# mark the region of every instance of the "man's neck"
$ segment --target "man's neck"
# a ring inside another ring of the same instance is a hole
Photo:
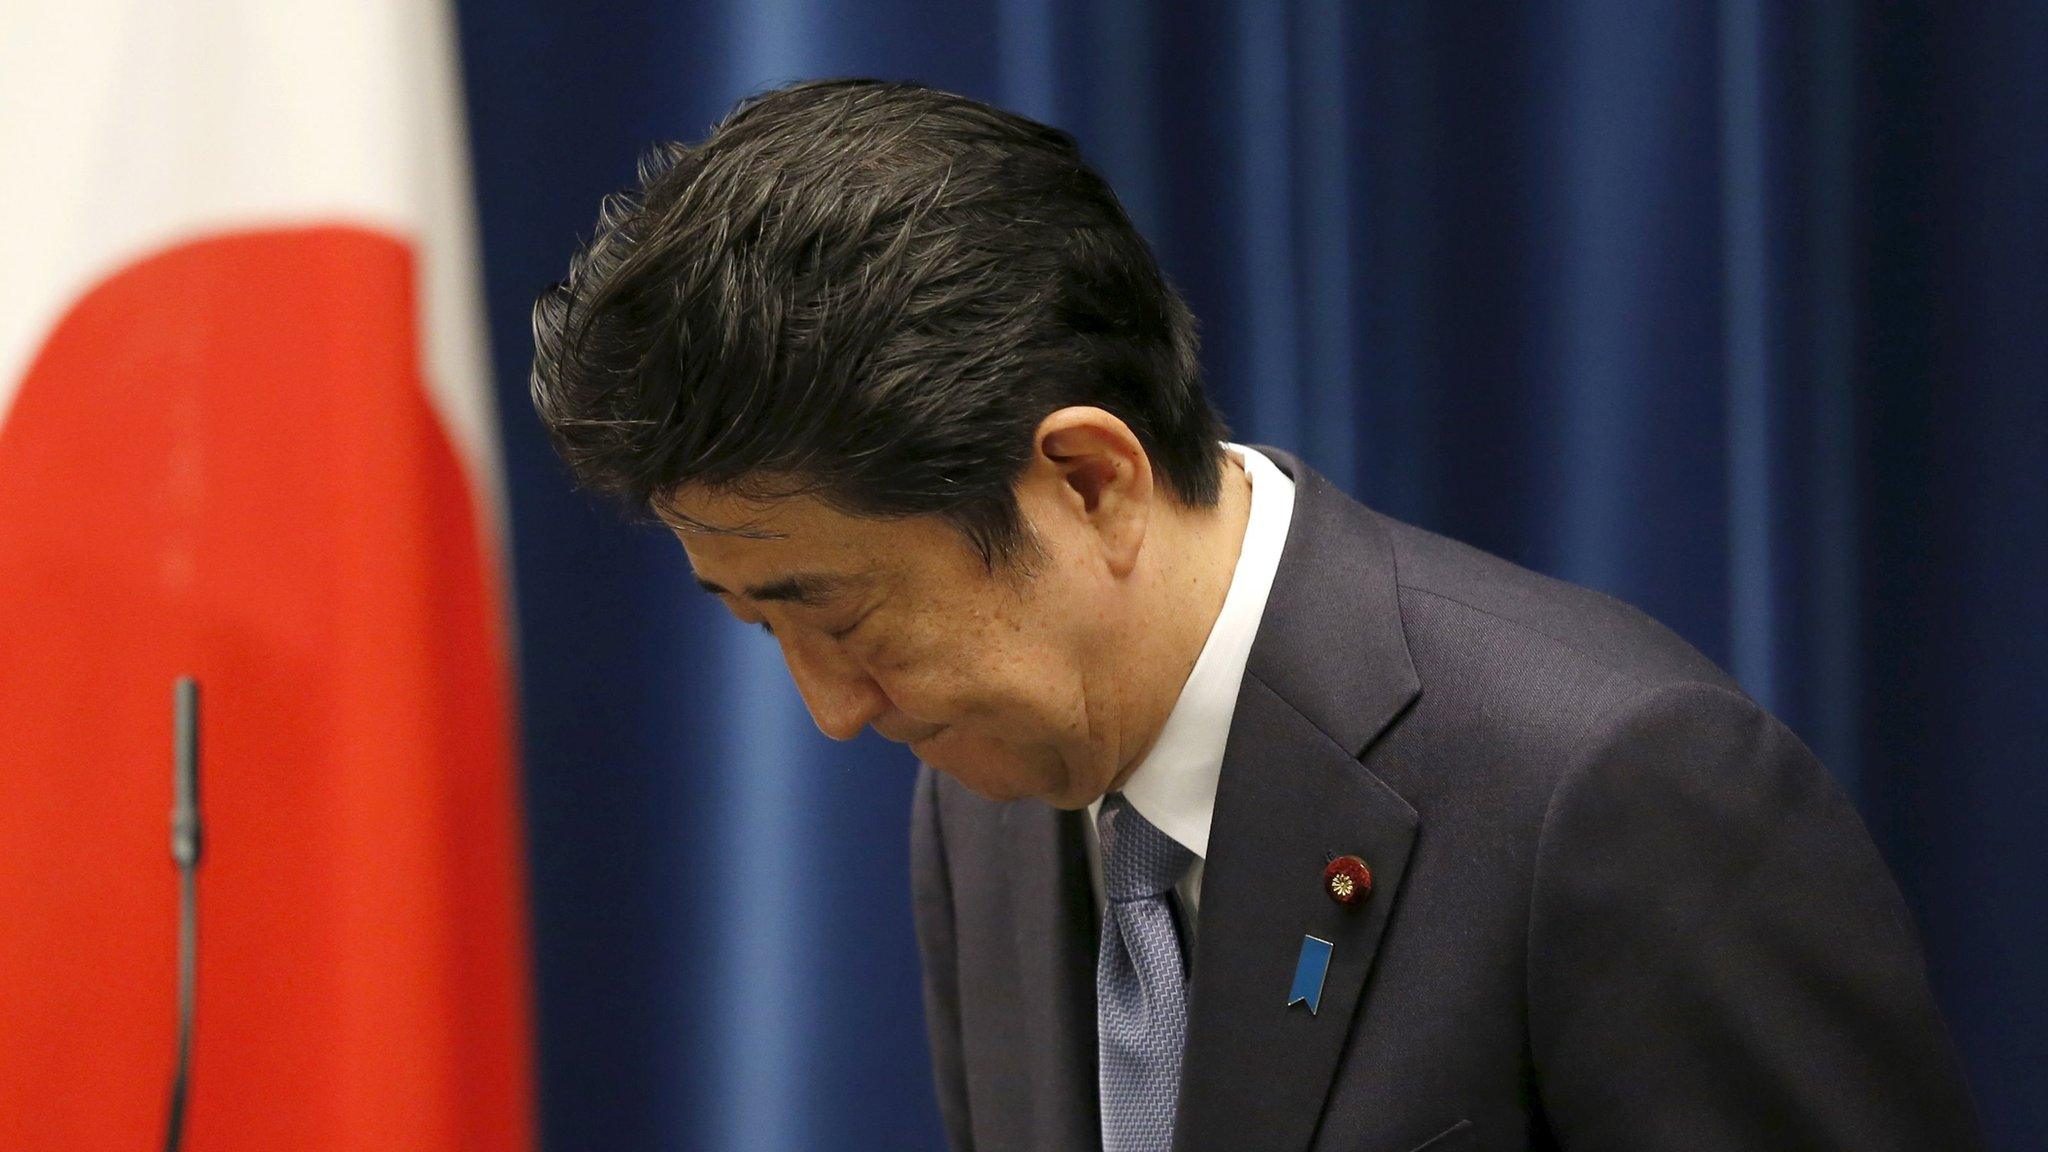
[[[1251,506],[1251,484],[1243,464],[1227,451],[1222,468],[1220,499],[1213,507],[1192,509],[1177,504],[1169,505],[1171,546],[1152,576],[1154,612],[1146,613],[1133,649],[1145,653],[1136,666],[1127,703],[1133,722],[1111,790],[1118,790],[1148,755],[1169,718],[1223,608],[1246,533]]]

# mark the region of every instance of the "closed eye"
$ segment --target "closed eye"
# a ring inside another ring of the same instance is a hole
[[[836,641],[845,639],[858,630],[871,614],[871,610],[862,614],[844,628],[828,632],[828,637]]]

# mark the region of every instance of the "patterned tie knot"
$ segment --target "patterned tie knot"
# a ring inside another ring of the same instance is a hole
[[[1105,895],[1111,903],[1124,903],[1152,898],[1171,890],[1193,862],[1193,853],[1142,817],[1118,792],[1105,797],[1097,818]]]

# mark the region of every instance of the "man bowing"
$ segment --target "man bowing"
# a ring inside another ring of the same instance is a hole
[[[1981,1143],[1964,1081],[1930,995],[1907,911],[1855,813],[1807,749],[1709,660],[1630,607],[1375,514],[1285,452],[1231,443],[1203,393],[1192,320],[1107,188],[1063,132],[914,84],[840,81],[795,85],[745,102],[701,144],[665,148],[536,310],[535,404],[579,480],[671,525],[705,589],[774,635],[816,724],[837,739],[871,728],[917,752],[913,884],[940,1104],[955,1149],[1420,1150],[1972,1149]]]

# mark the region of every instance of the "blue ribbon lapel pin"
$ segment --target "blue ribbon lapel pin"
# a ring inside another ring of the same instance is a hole
[[[1291,1007],[1297,1003],[1305,1003],[1311,1015],[1316,1015],[1334,945],[1330,942],[1310,935],[1304,935],[1292,986],[1286,1006]]]

